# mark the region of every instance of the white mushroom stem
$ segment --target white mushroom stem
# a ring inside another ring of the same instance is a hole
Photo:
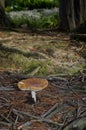
[[[36,102],[36,92],[35,91],[31,91],[32,98],[34,99],[34,102]]]

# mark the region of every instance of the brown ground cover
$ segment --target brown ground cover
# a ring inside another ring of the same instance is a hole
[[[85,91],[82,91],[85,89],[86,77],[81,75],[77,77],[71,77],[69,81],[69,78],[51,77],[47,77],[47,79],[49,83],[48,87],[40,92],[37,93],[37,102],[35,103],[34,104],[31,98],[30,92],[27,92],[18,90],[17,84],[22,78],[26,78],[25,75],[24,75],[13,73],[7,71],[5,72],[0,72],[0,128],[15,129],[17,130],[18,128],[22,127],[23,130],[34,130],[38,129],[39,130],[43,129],[44,130],[49,130],[47,129],[53,130],[60,129],[70,124],[71,121],[76,121],[77,119],[81,119],[86,120],[86,119],[84,119],[86,115],[85,113],[86,109],[86,95]],[[76,86],[82,86],[80,87],[82,88],[77,88],[76,90]]]

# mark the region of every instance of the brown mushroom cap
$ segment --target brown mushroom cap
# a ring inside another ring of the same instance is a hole
[[[23,80],[22,79],[19,83],[18,81],[18,88],[21,90],[28,90],[35,91],[39,91],[47,87],[48,85],[48,81],[46,79],[36,78],[31,78]]]

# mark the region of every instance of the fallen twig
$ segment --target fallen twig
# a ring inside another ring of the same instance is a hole
[[[13,108],[12,110],[14,114],[21,118],[22,120],[23,118],[23,117],[17,110]]]
[[[46,78],[50,81],[60,81],[67,82],[69,81],[65,78],[59,77],[49,76]]]
[[[84,98],[79,97],[81,96],[77,94],[79,93],[77,93],[73,90],[69,84],[68,82],[67,86],[75,95],[77,97],[84,103],[85,106],[86,104],[85,100],[82,99]]]
[[[62,126],[63,124],[62,123],[54,122],[52,120],[44,118],[42,118],[39,116],[40,117],[32,115],[26,112],[16,110],[18,111],[16,112],[18,112],[25,115],[31,117],[29,118],[33,118],[37,120],[37,121],[49,123],[50,124]]]
[[[26,122],[18,127],[18,130],[20,130],[25,127],[30,126],[33,122],[33,121],[29,121],[27,122]],[[36,121],[34,121],[34,122],[35,122]]]
[[[43,118],[47,118],[48,115],[52,113],[56,108],[57,110],[58,103],[57,103],[51,107],[47,112],[40,116]]]
[[[8,127],[12,126],[12,123],[8,123],[3,121],[0,121],[0,124],[3,125],[10,126]]]
[[[70,38],[73,39],[79,40],[86,41],[86,34],[78,34],[72,33],[71,35],[70,33]]]
[[[1,118],[5,120],[6,122],[11,123],[12,123],[9,119],[2,114],[0,114]]]
[[[44,122],[58,126],[63,126],[65,124],[61,123],[55,122],[49,119],[43,118],[40,120],[38,121]]]
[[[12,91],[17,89],[13,88],[13,86],[7,87],[1,86],[0,89],[0,91],[10,91],[8,90]]]
[[[14,125],[16,125],[18,120],[18,114],[15,120]]]

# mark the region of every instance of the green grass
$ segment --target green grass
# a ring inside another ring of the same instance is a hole
[[[28,75],[47,75],[52,73],[52,70],[50,66],[51,64],[51,62],[47,60],[43,60],[43,61],[36,59],[30,58],[32,57],[28,58],[20,54],[7,52],[8,53],[5,53],[1,51],[0,52],[0,57],[1,55],[0,62],[1,60],[0,67],[1,65],[0,70],[1,68],[8,69],[10,68],[10,70],[16,70],[22,73],[24,73]]]
[[[51,63],[49,61],[45,60],[46,61],[35,60],[31,60],[31,61],[24,64],[24,72],[25,74],[34,75],[47,75],[51,73],[52,73],[52,68],[51,70],[50,65]]]

